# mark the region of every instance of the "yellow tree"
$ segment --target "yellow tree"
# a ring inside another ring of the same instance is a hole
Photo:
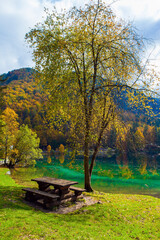
[[[19,124],[17,120],[18,120],[18,116],[15,112],[15,111],[9,108],[6,108],[2,113],[1,119],[4,123],[3,128],[2,126],[1,143],[1,148],[3,148],[4,160],[5,161],[4,163],[6,164],[7,159],[12,150],[12,148],[14,144],[16,137],[17,131],[18,133],[18,128]]]
[[[51,146],[49,145],[47,145],[47,153],[50,154],[51,150]]]
[[[135,141],[136,149],[139,150],[143,149],[145,145],[145,138],[143,134],[143,129],[144,131],[143,127],[138,127],[134,135]]]
[[[144,82],[141,74],[145,72],[141,65],[141,61],[140,57],[143,51],[143,42],[131,24],[126,24],[121,20],[117,20],[110,7],[99,1],[95,3],[91,0],[90,3],[85,5],[84,8],[73,8],[69,11],[58,13],[55,9],[52,13],[46,12],[47,16],[45,21],[36,25],[26,36],[26,39],[33,49],[33,60],[35,61],[37,70],[42,73],[40,80],[46,92],[50,97],[51,116],[54,117],[55,122],[62,123],[69,123],[72,130],[74,130],[73,139],[76,139],[75,132],[80,133],[82,145],[84,152],[84,161],[85,187],[88,191],[92,191],[91,182],[91,176],[94,164],[101,142],[105,130],[113,119],[116,113],[116,106],[120,98],[124,96],[124,92],[128,94],[128,98],[131,102],[135,102],[143,101],[144,95],[142,94],[135,96],[133,89],[138,89],[138,83],[142,91],[149,86],[150,80],[149,76]],[[91,164],[89,164],[89,149],[92,145],[93,149]]]

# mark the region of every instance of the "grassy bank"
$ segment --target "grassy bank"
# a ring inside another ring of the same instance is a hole
[[[21,190],[22,186],[16,184],[9,175],[6,175],[7,169],[0,168],[0,240],[25,239],[32,239],[36,240],[47,239],[45,240],[54,239],[69,239],[73,240],[78,239],[109,239],[122,239],[126,240],[131,239],[152,239],[156,240],[160,239],[160,234],[159,230],[160,224],[160,199],[149,196],[129,195],[96,193],[92,194],[102,202],[102,204],[96,204],[92,206],[84,207],[72,213],[63,215],[51,213],[45,213],[28,206],[22,201],[24,194]]]

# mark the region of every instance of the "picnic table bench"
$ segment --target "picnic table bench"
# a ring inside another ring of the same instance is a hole
[[[59,201],[58,201],[60,197],[58,196],[60,195],[52,194],[37,189],[29,188],[23,188],[22,190],[26,192],[25,196],[25,200],[32,202],[36,202],[40,200],[42,200],[43,207],[46,208],[49,206],[49,207],[53,207],[54,206],[59,205]]]
[[[42,201],[43,206],[46,208],[51,208],[58,205],[67,199],[69,199],[73,201],[76,201],[78,197],[83,193],[81,192],[87,191],[84,189],[71,186],[79,183],[78,182],[61,179],[47,177],[43,177],[41,178],[30,179],[33,181],[36,181],[38,184],[38,189],[28,188],[23,188],[22,190],[26,192],[25,199],[25,200],[33,202],[38,202]],[[51,186],[55,187],[52,190]]]
[[[74,191],[76,196],[78,196],[82,194],[82,192],[85,192],[87,190],[85,189],[80,188],[76,187],[73,187],[73,186],[69,188],[70,190]]]

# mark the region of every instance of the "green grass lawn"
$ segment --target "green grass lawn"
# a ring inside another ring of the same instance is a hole
[[[89,240],[91,239],[102,240],[106,239],[111,240],[122,239],[126,240],[133,239],[147,239],[156,240],[160,239],[160,199],[149,196],[114,194],[97,193],[92,194],[103,203],[101,204],[96,204],[92,206],[84,207],[72,213],[63,215],[51,213],[45,213],[28,206],[23,201],[24,194],[22,191],[22,186],[16,184],[12,178],[8,175],[6,175],[7,169],[0,168],[0,240],[15,240],[32,239],[36,240],[47,239],[45,240],[56,239],[60,240],[62,239],[69,240],[84,239]]]

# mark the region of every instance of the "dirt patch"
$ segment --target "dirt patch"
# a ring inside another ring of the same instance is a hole
[[[73,204],[69,206],[67,206],[67,203],[62,205],[54,211],[52,212],[60,214],[65,214],[76,211],[77,210],[83,207],[83,206],[87,206],[92,205],[98,203],[98,200],[94,199],[93,197],[87,196],[83,196],[83,198],[80,202],[80,200]]]
[[[85,206],[94,205],[92,204],[101,203],[98,200],[90,196],[87,196],[83,195],[83,198],[79,200],[74,203],[72,203],[68,201],[65,203],[64,203],[57,207],[53,208],[53,210],[49,210],[45,209],[41,206],[34,203],[31,203],[27,201],[24,201],[25,203],[34,208],[38,210],[40,210],[47,213],[51,213],[64,214],[70,213],[75,211]]]

